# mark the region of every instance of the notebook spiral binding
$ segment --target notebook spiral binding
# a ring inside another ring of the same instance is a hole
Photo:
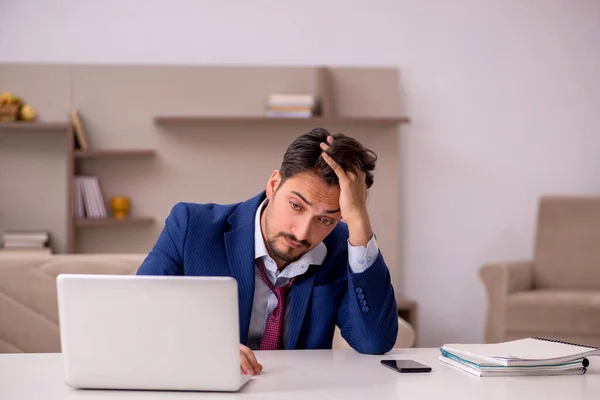
[[[544,341],[559,343],[576,346],[581,347],[596,349],[598,349],[598,347],[593,346],[583,345],[575,343],[546,338],[538,337],[534,337],[534,339]],[[589,365],[589,361],[586,357],[582,359],[582,364],[584,368],[584,374],[586,370],[586,369]]]
[[[540,337],[534,337],[533,339],[551,342],[560,343],[574,346],[583,347],[594,349],[599,349],[599,347],[586,345],[579,344],[565,341],[563,341],[552,339]]]

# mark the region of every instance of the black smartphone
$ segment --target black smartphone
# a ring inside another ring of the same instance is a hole
[[[399,359],[395,360],[381,360],[381,363],[385,366],[395,370],[401,373],[414,373],[431,372],[433,368],[420,363],[413,360],[403,359]]]

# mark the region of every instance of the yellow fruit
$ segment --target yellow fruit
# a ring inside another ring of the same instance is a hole
[[[30,105],[25,105],[21,107],[20,114],[20,118],[25,121],[32,121],[36,119],[36,112],[34,108]]]
[[[18,99],[17,98],[13,93],[9,92],[4,92],[0,97],[0,102],[7,104],[11,104],[17,102]]]

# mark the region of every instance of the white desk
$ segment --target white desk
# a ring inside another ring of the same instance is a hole
[[[26,400],[33,399],[56,400],[81,400],[184,399],[193,398],[206,399],[243,398],[289,400],[300,399],[318,400],[325,399],[361,400],[382,399],[462,399],[508,399],[512,400],[555,399],[596,399],[600,394],[600,358],[595,357],[590,360],[591,366],[585,375],[556,377],[520,377],[500,378],[492,377],[480,378],[439,362],[437,349],[400,349],[384,356],[372,356],[362,355],[350,350],[257,352],[257,357],[265,368],[262,375],[255,377],[238,393],[164,392],[111,391],[84,391],[72,390],[64,384],[61,354],[26,354],[20,355],[0,354],[0,400]],[[414,359],[432,367],[434,372],[418,374],[401,374],[380,365],[380,360],[387,358],[401,358]]]

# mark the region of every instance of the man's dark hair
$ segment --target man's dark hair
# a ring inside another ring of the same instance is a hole
[[[287,179],[301,172],[311,171],[317,174],[330,185],[339,184],[337,175],[321,156],[322,150],[319,143],[327,143],[327,137],[332,136],[334,140],[327,152],[341,167],[345,171],[362,171],[366,173],[366,184],[368,189],[372,186],[374,179],[372,172],[375,168],[377,157],[373,151],[366,148],[356,140],[341,133],[331,134],[327,129],[317,128],[295,139],[285,152],[280,169],[282,180],[281,184]]]

